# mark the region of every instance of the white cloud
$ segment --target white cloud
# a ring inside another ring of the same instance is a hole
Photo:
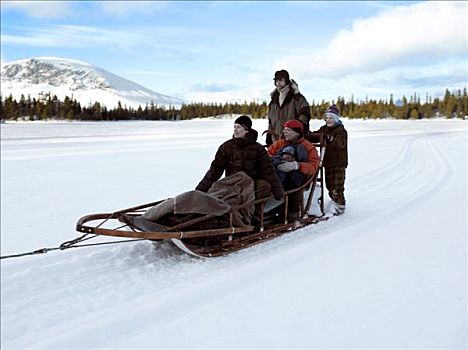
[[[129,70],[125,73],[133,75],[155,76],[168,77],[176,77],[180,76],[180,74],[161,71],[147,70]]]
[[[62,1],[1,1],[1,8],[2,12],[4,11],[13,10],[23,12],[27,15],[31,17],[38,18],[58,18],[63,17],[68,15],[72,12],[71,10],[72,2]]]
[[[75,48],[108,47],[113,49],[125,51],[136,47],[153,49],[156,53],[170,57],[189,57],[192,53],[189,48],[181,48],[177,41],[178,38],[185,37],[192,35],[200,35],[201,31],[193,30],[181,26],[156,28],[152,27],[142,27],[129,29],[125,28],[117,29],[101,28],[88,26],[74,25],[54,25],[46,28],[31,28],[16,35],[2,34],[1,38],[2,45],[16,45],[42,47]]]
[[[165,9],[169,5],[169,1],[101,1],[96,3],[96,6],[103,14],[108,16],[122,19],[123,18],[127,18],[136,15],[146,15]]]
[[[62,18],[74,14],[78,11],[84,15],[89,12],[96,13],[96,10],[101,15],[122,19],[131,17],[137,15],[150,15],[155,12],[160,11],[169,5],[169,1],[101,1],[85,3],[83,8],[79,2],[69,1],[1,1],[1,11],[13,10],[25,13],[27,16],[37,18]],[[86,7],[89,9],[83,11]]]
[[[138,44],[150,38],[140,33],[133,33],[123,30],[105,29],[85,26],[69,25],[58,25],[43,29],[36,29],[24,35],[2,35],[2,45],[11,44],[44,47],[60,47],[77,48],[84,47],[86,48],[103,45],[120,46],[118,47],[129,45],[132,43]]]
[[[339,95],[347,100],[353,97],[355,101],[368,99],[379,99],[388,100],[392,93],[395,100],[400,98],[404,95],[408,98],[417,92],[424,100],[426,92],[433,97],[442,96],[446,88],[450,90],[463,89],[466,85],[467,79],[466,60],[456,58],[433,64],[416,67],[409,66],[405,67],[390,67],[371,74],[365,73],[356,73],[335,77],[309,77],[297,74],[290,70],[291,77],[297,81],[301,92],[310,103],[336,100]],[[239,102],[256,100],[257,102],[270,101],[270,93],[274,88],[268,69],[264,69],[248,74],[243,80],[246,84],[226,91],[212,92],[202,91],[196,92],[192,91],[185,93],[184,98],[188,100],[222,103],[226,101]]]
[[[278,62],[276,67],[280,68],[285,67],[306,77],[338,77],[343,75],[359,73],[372,73],[391,66],[412,65],[428,63],[455,55],[466,57],[467,47],[467,4],[463,2],[427,2],[406,6],[401,6],[383,12],[379,15],[374,17],[355,21],[351,30],[341,30],[325,48],[305,55],[293,55],[285,57]]]

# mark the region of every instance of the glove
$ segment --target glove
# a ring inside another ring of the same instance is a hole
[[[294,170],[298,170],[299,167],[297,162],[295,161],[291,162],[285,162],[278,165],[277,169],[284,172],[289,172]]]
[[[331,143],[332,142],[334,138],[333,135],[328,134],[326,137],[327,143]]]

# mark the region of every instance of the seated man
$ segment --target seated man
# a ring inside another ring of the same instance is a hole
[[[305,150],[307,155],[303,161],[296,160],[289,162],[283,162],[277,166],[278,171],[286,172],[283,183],[285,190],[290,190],[299,187],[309,178],[315,174],[319,166],[320,160],[315,146],[304,138],[304,126],[300,121],[294,120],[288,120],[284,125],[283,133],[284,138],[273,143],[268,149],[268,154],[272,157],[280,155],[282,150],[288,146],[292,146],[301,151]],[[290,204],[288,210],[288,221],[298,220],[300,208],[300,193],[296,193],[290,196]]]
[[[224,172],[226,176],[242,171],[255,181],[256,198],[268,197],[272,193],[276,199],[281,199],[284,194],[284,189],[277,175],[270,158],[262,145],[257,142],[258,132],[252,128],[252,121],[248,116],[242,115],[234,121],[234,134],[232,138],[222,144],[218,149],[209,169],[195,189],[206,193],[212,185],[219,180]]]

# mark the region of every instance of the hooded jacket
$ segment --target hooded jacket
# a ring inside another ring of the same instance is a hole
[[[262,179],[269,183],[274,197],[278,199],[282,198],[284,194],[284,190],[269,156],[262,145],[257,142],[258,132],[251,128],[244,138],[233,138],[223,143],[218,149],[209,169],[196,188],[198,190],[205,192],[210,188],[213,183],[220,179],[223,173],[228,176],[240,171],[244,171],[254,180]]]
[[[294,119],[301,121],[304,125],[306,135],[309,129],[310,113],[310,107],[304,96],[300,92],[297,83],[292,79],[289,85],[289,90],[282,104],[279,103],[279,92],[276,88],[271,94],[271,100],[268,111],[269,131],[273,133],[273,141],[277,141],[282,133],[284,123],[289,120]]]

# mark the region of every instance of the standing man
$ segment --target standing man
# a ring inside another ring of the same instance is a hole
[[[290,120],[298,120],[304,125],[304,135],[307,135],[309,130],[310,108],[308,103],[303,95],[299,91],[297,83],[289,78],[289,73],[285,70],[280,70],[275,73],[274,79],[275,89],[271,94],[271,101],[269,104],[268,114],[269,126],[266,142],[268,146],[274,142],[281,138],[284,123]]]

